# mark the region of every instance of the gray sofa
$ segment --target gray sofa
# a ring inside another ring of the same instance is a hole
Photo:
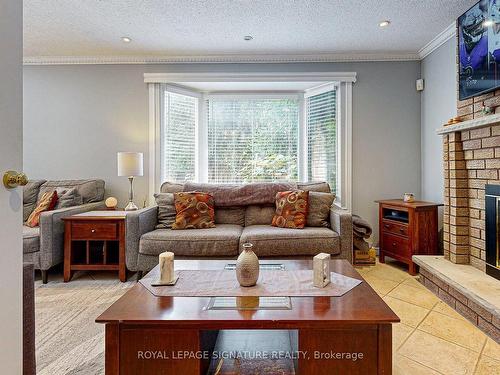
[[[105,184],[103,180],[64,180],[58,181],[32,180],[23,188],[23,224],[36,206],[37,202],[43,193],[58,188],[75,188],[77,192],[77,197],[75,201],[76,206],[58,209],[42,213],[40,217],[40,225],[33,228],[23,225],[23,262],[33,263],[35,268],[41,270],[43,283],[48,283],[48,269],[62,262],[64,258],[64,223],[62,218],[87,211],[104,208],[104,188]]]
[[[138,278],[158,264],[158,256],[161,252],[168,251],[174,252],[177,258],[205,259],[210,258],[234,259],[238,256],[241,242],[252,242],[254,251],[260,258],[298,258],[311,257],[321,252],[329,253],[334,258],[346,259],[352,263],[352,218],[350,213],[334,205],[330,208],[329,227],[306,227],[302,229],[277,228],[270,225],[276,208],[272,203],[262,204],[253,204],[250,198],[245,205],[233,207],[218,207],[215,198],[215,218],[216,228],[179,230],[165,229],[156,229],[158,213],[158,206],[151,207],[128,213],[126,219],[126,263],[129,270],[138,272]],[[331,192],[328,183],[311,183],[305,184],[297,183],[294,187],[305,190],[324,192]],[[183,191],[191,186],[166,182],[161,187],[161,192],[168,193]],[[211,191],[208,184],[206,190],[196,189],[200,191]]]

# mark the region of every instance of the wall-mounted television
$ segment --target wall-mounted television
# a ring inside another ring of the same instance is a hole
[[[458,19],[459,46],[459,98],[461,100],[482,94],[493,90],[500,86],[500,0],[481,0],[472,7]]]

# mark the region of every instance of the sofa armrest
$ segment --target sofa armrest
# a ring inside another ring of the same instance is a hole
[[[134,211],[128,212],[126,216],[126,261],[127,269],[131,271],[137,271],[137,263],[139,251],[139,245],[141,236],[146,233],[154,230],[157,224],[158,210],[158,206],[153,206]]]
[[[334,231],[338,233],[340,237],[340,242],[341,250],[340,257],[348,260],[352,265],[353,259],[353,247],[352,214],[347,210],[341,208],[335,205],[333,205],[330,210],[330,219],[331,227]]]
[[[81,213],[104,208],[105,206],[104,202],[95,202],[51,211],[43,212],[40,217],[40,270],[47,270],[53,266],[61,263],[64,259],[64,223],[62,219],[66,217]]]

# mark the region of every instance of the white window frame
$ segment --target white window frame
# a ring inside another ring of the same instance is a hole
[[[299,108],[298,151],[299,155],[298,176],[299,181],[307,181],[307,134],[305,112],[305,99],[309,96],[316,95],[334,88],[337,90],[337,132],[338,142],[337,205],[350,211],[352,207],[352,86],[356,81],[358,75],[354,72],[307,72],[305,73],[144,73],[144,81],[149,85],[149,196],[151,200],[154,193],[158,191],[162,182],[160,174],[161,148],[161,84],[168,84],[168,90],[185,95],[194,96],[199,99],[199,110],[198,123],[196,127],[195,175],[197,181],[204,182],[208,181],[208,168],[200,167],[208,161],[208,144],[205,101],[207,97],[215,96],[219,97],[240,95],[264,97],[285,97],[289,95],[299,99]],[[183,82],[298,82],[296,81],[319,82],[330,82],[302,92],[282,92],[273,94],[268,92],[218,92],[210,93],[198,92],[181,86]]]

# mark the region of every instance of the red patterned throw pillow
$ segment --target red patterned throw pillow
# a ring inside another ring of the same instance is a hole
[[[56,205],[58,200],[58,196],[56,191],[50,191],[44,193],[40,199],[36,207],[30,215],[27,220],[25,224],[26,226],[33,227],[39,226],[40,216],[42,212],[53,210]]]
[[[308,200],[309,192],[301,190],[278,192],[276,195],[276,212],[272,221],[272,226],[287,228],[292,228],[301,229],[305,227],[308,208]]]
[[[211,194],[199,192],[180,192],[174,194],[174,203],[176,211],[176,216],[175,221],[172,225],[172,229],[196,229],[211,228],[215,227],[214,220],[214,200]]]

